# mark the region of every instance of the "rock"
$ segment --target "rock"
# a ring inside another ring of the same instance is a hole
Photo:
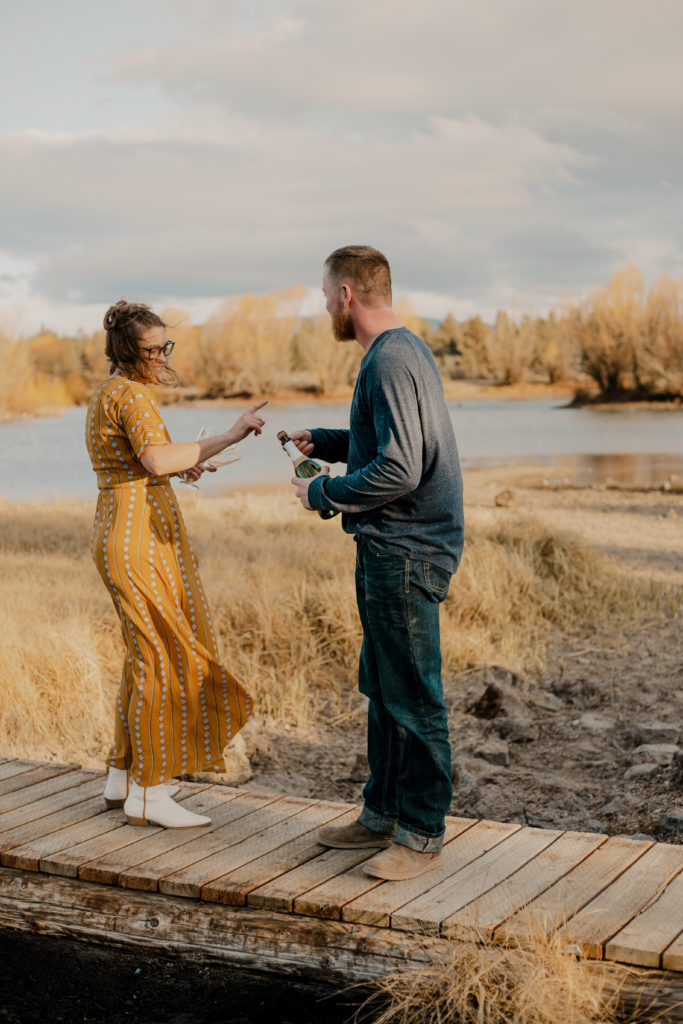
[[[473,786],[477,781],[479,772],[476,764],[473,768],[470,763],[470,758],[460,755],[452,760],[451,773],[454,788],[459,789],[467,789]]]
[[[644,762],[642,763],[633,765],[627,769],[624,775],[624,779],[650,778],[661,771],[661,765],[651,762]]]
[[[679,748],[676,744],[663,743],[658,744],[648,744],[639,746],[632,751],[631,756],[631,760],[632,764],[641,764],[647,762],[653,762],[659,765],[667,766],[672,764],[675,756],[679,753]]]
[[[552,691],[558,696],[566,700],[589,699],[593,697],[599,692],[600,688],[597,683],[584,677],[563,677],[552,682]]]
[[[520,717],[510,718],[502,716],[492,720],[492,726],[499,736],[511,743],[528,743],[537,741],[540,733],[538,724],[532,719],[528,717]]]
[[[564,710],[565,706],[564,702],[554,694],[546,691],[542,691],[531,695],[530,699],[534,705],[545,710],[553,712],[558,712]]]
[[[503,739],[490,738],[475,750],[475,756],[484,760],[492,764],[507,766],[510,760],[509,754],[508,745]]]
[[[678,805],[661,814],[658,823],[658,828],[662,831],[668,833],[675,833],[677,836],[683,834],[683,806]]]
[[[680,728],[674,723],[667,723],[649,718],[636,723],[633,727],[633,734],[634,740],[638,745],[653,744],[676,744],[679,738]]]
[[[490,762],[465,752],[455,757],[452,762],[452,777],[455,788],[462,789],[489,784],[499,784],[499,778],[505,774],[505,767],[498,764],[494,770]]]
[[[614,720],[593,712],[586,712],[577,720],[577,724],[583,728],[591,732],[600,732],[607,731],[614,728],[615,724]]]
[[[241,734],[237,734],[225,750],[223,756],[225,767],[224,781],[229,785],[238,786],[248,781],[252,776],[252,769],[247,752],[245,740]]]
[[[505,822],[524,821],[524,804],[519,795],[509,791],[498,783],[488,783],[481,786],[476,795],[475,813],[478,818]]]
[[[527,712],[525,704],[509,683],[493,679],[487,686],[481,697],[467,709],[467,713],[471,714],[480,719],[492,719],[502,716],[509,717],[526,716]]]
[[[240,737],[244,736],[246,747],[246,753],[255,772],[264,771],[271,771],[278,758],[277,746],[271,735],[264,731],[253,730],[248,732],[246,727],[239,733]]]
[[[348,779],[354,782],[366,782],[370,773],[369,766],[366,754],[357,754],[350,769]]]
[[[606,817],[628,813],[632,810],[632,802],[620,794],[608,796],[608,801],[604,806],[599,809],[598,813]]]
[[[509,507],[516,502],[516,495],[514,491],[510,489],[505,489],[497,494],[494,500],[497,507]]]

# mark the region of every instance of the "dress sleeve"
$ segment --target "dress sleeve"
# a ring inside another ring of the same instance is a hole
[[[132,383],[120,400],[117,412],[119,425],[128,440],[134,454],[138,459],[150,446],[169,443],[171,439],[159,412],[156,400],[148,388],[143,385]]]

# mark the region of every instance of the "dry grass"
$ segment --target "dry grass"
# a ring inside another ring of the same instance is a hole
[[[521,946],[507,947],[491,944],[452,943],[445,949],[428,951],[429,960],[426,966],[415,971],[398,971],[378,979],[370,996],[354,1017],[356,1024],[512,1024],[614,1024],[615,1020],[636,1019],[619,1010],[620,988],[632,979],[627,968],[614,967],[609,974],[593,971],[585,961],[567,953],[561,939],[556,935],[535,937]]]
[[[207,499],[189,492],[182,495],[184,513],[199,560],[225,662],[250,689],[262,714],[297,726],[344,715],[357,704],[355,677],[360,638],[353,583],[354,543],[341,530],[338,520],[326,522],[304,513],[288,490]],[[89,533],[95,503],[64,502],[38,504],[0,503],[0,546],[3,568],[0,584],[0,612],[4,626],[0,641],[0,750],[6,755],[99,763],[108,744],[111,709],[120,674],[123,650],[114,609],[89,557]],[[443,608],[442,631],[445,674],[494,662],[522,671],[542,667],[544,639],[551,627],[588,630],[612,617],[621,621],[671,610],[681,595],[631,579],[571,536],[555,534],[536,522],[506,513],[500,524],[470,519],[465,557]]]

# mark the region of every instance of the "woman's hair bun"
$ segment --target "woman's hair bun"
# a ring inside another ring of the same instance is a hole
[[[103,324],[105,330],[111,330],[117,328],[123,328],[136,321],[147,312],[151,309],[145,304],[130,303],[124,300],[120,300],[110,307],[104,317]]]

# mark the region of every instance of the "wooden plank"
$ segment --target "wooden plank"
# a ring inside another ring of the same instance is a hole
[[[54,776],[38,783],[0,797],[0,814],[9,813],[21,807],[79,784],[81,780],[78,766],[65,766],[63,770],[56,772]]]
[[[77,766],[71,766],[47,764],[33,765],[30,769],[0,781],[0,797],[23,790],[40,782],[75,770]]]
[[[6,759],[4,763],[0,763],[0,779],[3,784],[5,780],[9,780],[19,775],[25,774],[31,770],[36,766],[34,762],[24,759]]]
[[[100,791],[89,799],[85,799],[62,810],[57,811],[16,827],[5,832],[0,835],[0,852],[5,852],[30,841],[52,833],[98,814],[102,812],[104,806]]]
[[[120,811],[116,809],[106,811],[62,829],[57,832],[18,846],[0,856],[0,861],[4,866],[36,871],[41,870],[41,862],[62,850],[113,829],[120,829],[124,826]]]
[[[662,958],[662,967],[667,970],[683,972],[683,933],[664,951]]]
[[[132,827],[127,831],[129,842],[111,852],[90,859],[79,867],[79,876],[85,880],[107,884],[118,884],[120,875],[136,865],[190,842],[199,835],[196,829],[165,829],[152,833],[148,828]],[[221,810],[224,805],[242,795],[245,791],[221,785],[182,783],[180,793],[174,798],[189,810],[211,816],[212,824],[201,827],[203,834],[213,831],[225,822]]]
[[[517,871],[505,882],[477,898],[442,922],[441,933],[444,937],[455,938],[466,941],[490,941],[494,930],[506,919],[544,891],[606,841],[608,836],[594,833],[566,832]]]
[[[330,920],[340,920],[345,905],[385,885],[383,880],[366,875],[362,864],[354,866],[342,874],[325,881],[295,899],[293,905],[293,912]],[[476,823],[472,819],[447,819],[445,840],[447,844],[459,834]],[[421,877],[423,887],[431,875],[432,884],[441,879],[437,874],[440,868],[436,867]]]
[[[40,858],[40,871],[45,873],[76,878],[82,865],[89,860],[110,854],[131,843],[130,827],[118,818],[118,827],[101,830],[89,838]],[[166,830],[161,826],[149,825],[140,827],[150,836]]]
[[[279,800],[260,810],[258,814],[241,820],[227,831],[215,851],[203,850],[207,855],[161,879],[159,883],[160,891],[170,895],[199,898],[203,885],[225,873],[227,868],[238,867],[246,861],[271,850],[281,844],[281,837],[288,838],[302,827],[296,822],[292,832],[291,819],[304,811],[312,805],[313,801],[305,798],[287,797]]]
[[[560,929],[559,933],[569,944],[577,945],[585,956],[601,960],[606,943],[646,906],[683,867],[683,847],[660,843],[649,849],[611,884]]]
[[[561,832],[534,828],[518,828],[515,832],[478,858],[460,869],[452,876],[409,903],[391,917],[391,927],[428,934],[438,934],[442,922],[477,897],[506,881],[513,873],[557,838]],[[473,830],[464,834],[463,839],[467,839]]]
[[[68,788],[54,793],[50,793],[43,797],[30,803],[0,815],[0,837],[11,829],[77,803],[92,796],[96,792],[102,793],[102,780],[99,773],[88,771],[78,771],[59,778],[64,782],[69,781]]]
[[[216,823],[220,818],[220,824],[210,832],[181,845],[176,844],[171,848],[165,848],[162,852],[123,871],[119,875],[118,884],[128,888],[143,889],[149,891],[157,891],[160,879],[222,848],[230,837],[230,830],[237,830],[236,822],[244,818],[254,818],[258,811],[281,798],[276,794],[268,794],[247,792],[226,803],[212,813]],[[247,829],[257,830],[256,819],[247,824]]]
[[[390,927],[391,914],[407,903],[429,890],[452,874],[467,862],[468,851],[472,859],[489,848],[483,838],[484,833],[491,840],[493,836],[490,822],[479,822],[475,819],[468,819],[448,817],[446,821],[446,831],[441,865],[414,879],[393,882],[387,881],[346,903],[342,909],[342,920],[381,927]],[[459,842],[457,848],[452,841],[469,830],[477,828],[474,846]],[[504,826],[495,833],[499,842],[521,826]]]
[[[514,823],[498,823],[484,819],[478,822],[458,836],[444,850],[442,865],[428,874],[434,876],[425,882],[424,876],[402,882],[387,882],[375,892],[370,893],[346,907],[344,916],[351,920],[354,907],[362,912],[361,923],[371,923],[384,927],[391,927],[395,916],[398,925],[402,908],[419,900],[429,901],[428,893],[455,876],[459,871],[475,862],[481,857],[521,830],[521,825]],[[435,935],[438,929],[431,929]]]
[[[292,906],[293,913],[329,920],[341,920],[342,907],[350,901],[381,885],[382,881],[366,874],[361,866],[370,858],[366,856],[361,864],[354,865],[349,869],[329,879],[295,899]]]
[[[615,880],[653,845],[651,841],[640,841],[619,837],[611,837],[588,857],[542,894],[507,919],[494,933],[495,940],[508,945],[526,941],[531,936],[538,934],[549,934],[560,927]]]
[[[247,898],[247,906],[266,910],[291,912],[295,900],[309,890],[365,861],[376,853],[376,849],[352,850],[327,849],[317,857],[257,888],[250,892]],[[358,813],[356,808],[353,813],[357,819]]]
[[[206,884],[202,887],[201,899],[233,906],[244,906],[249,892],[321,854],[325,848],[315,840],[318,827],[334,820],[336,826],[349,823],[357,818],[358,808],[334,802],[318,801],[306,811],[307,830],[299,836],[282,843],[267,853],[250,860]],[[297,819],[290,819],[294,827]]]
[[[679,936],[683,936],[683,871],[680,871],[657,897],[608,942],[605,948],[605,959],[649,967],[661,967],[664,952]]]

